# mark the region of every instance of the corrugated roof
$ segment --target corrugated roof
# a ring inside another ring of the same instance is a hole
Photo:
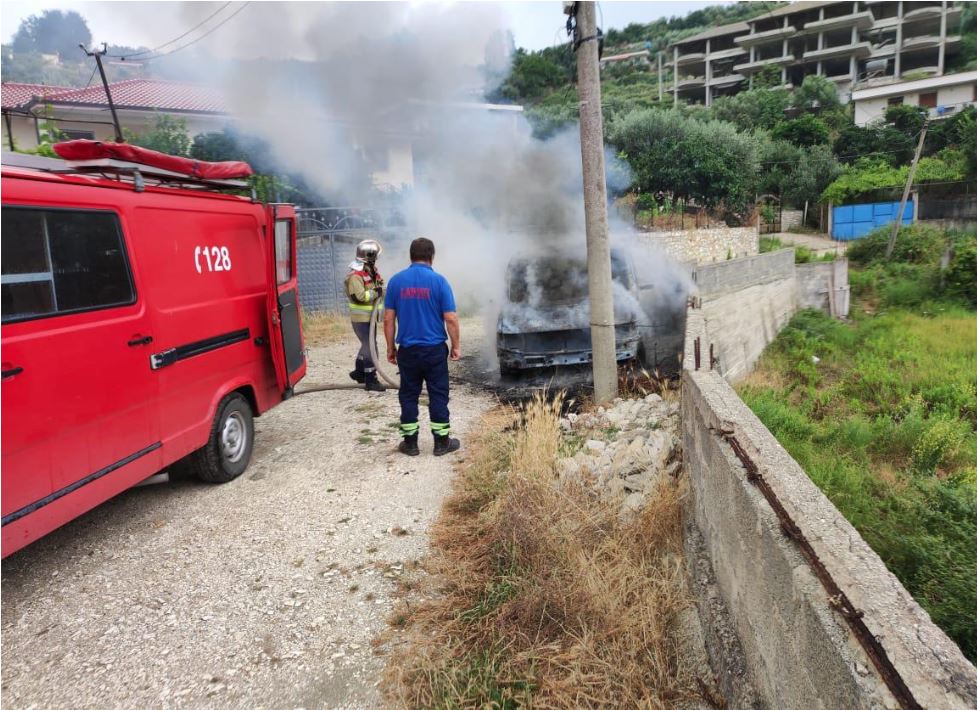
[[[133,79],[109,84],[115,107],[120,108],[215,114],[227,113],[227,106],[220,91],[209,86],[154,79]],[[73,89],[47,95],[46,102],[53,104],[101,107],[107,107],[108,103],[104,89],[100,84],[83,89]]]
[[[750,32],[750,26],[745,22],[738,22],[712,28],[700,33],[681,40],[676,41],[670,44],[669,47],[700,41],[719,36],[744,34]]]
[[[0,86],[0,102],[3,110],[23,108],[37,97],[44,97],[69,90],[71,87],[55,86],[31,83],[11,82],[3,82]]]

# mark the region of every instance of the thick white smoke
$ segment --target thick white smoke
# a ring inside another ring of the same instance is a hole
[[[504,15],[490,3],[254,3],[213,37],[219,54],[253,59],[216,63],[208,79],[221,85],[241,130],[267,140],[283,170],[300,174],[334,205],[367,205],[375,195],[369,156],[394,145],[415,177],[413,188],[405,192],[405,205],[412,231],[432,238],[438,249],[435,266],[453,282],[461,309],[485,313],[490,337],[495,331],[495,318],[503,304],[506,266],[516,254],[582,254],[585,245],[579,136],[573,128],[545,141],[533,139],[527,119],[518,111],[485,108],[483,97],[505,79],[510,59]],[[684,300],[687,278],[680,267],[628,240],[626,226],[613,225],[614,242],[633,252],[640,282],[657,284],[657,292]],[[387,245],[382,266],[387,274],[407,264],[406,245]],[[553,2],[554,23],[561,21],[560,4]],[[616,166],[609,174],[626,175],[626,166]],[[183,9],[198,16],[198,8]]]

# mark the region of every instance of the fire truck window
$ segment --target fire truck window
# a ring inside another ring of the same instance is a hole
[[[291,220],[279,220],[275,222],[275,245],[276,265],[277,283],[281,284],[285,283],[291,279],[291,242],[290,238],[291,226]]]
[[[134,293],[117,218],[114,214],[90,211],[44,210],[4,207],[3,212],[2,237],[3,259],[2,291],[3,321],[29,317],[102,308],[134,302]]]
[[[6,207],[2,208],[2,224],[0,230],[0,250],[3,254],[1,283],[3,321],[30,315],[41,315],[53,312],[55,308],[54,301],[53,275],[48,254],[43,212]]]

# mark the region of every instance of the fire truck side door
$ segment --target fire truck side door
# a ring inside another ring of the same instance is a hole
[[[276,371],[279,376],[279,382],[283,389],[294,386],[306,373],[306,365],[299,304],[297,278],[296,222],[294,208],[286,205],[275,205],[272,209],[272,237],[270,241],[271,257],[274,266],[273,295],[270,331],[270,337],[275,340],[272,351],[276,359]]]

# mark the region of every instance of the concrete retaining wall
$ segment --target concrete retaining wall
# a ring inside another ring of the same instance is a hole
[[[846,258],[839,258],[829,262],[817,262],[796,265],[795,270],[797,282],[798,308],[814,308],[824,311],[833,317],[844,318],[849,314],[850,294],[848,282],[848,262]]]
[[[732,380],[740,379],[751,371],[765,348],[776,336],[797,310],[797,285],[793,248],[697,267],[692,274],[699,288],[698,302],[702,305],[700,311],[710,335],[718,371]],[[709,354],[708,347],[702,354],[703,361],[708,363]]]
[[[780,521],[758,489],[746,479],[746,470],[719,432],[734,435],[836,582],[859,611],[917,702],[926,708],[977,708],[977,671],[919,606],[858,534],[740,399],[718,371],[708,369],[707,357],[695,371],[693,342],[698,338],[704,354],[718,333],[710,329],[704,307],[688,314],[682,392],[683,452],[691,489],[689,519],[701,547],[701,558],[689,560],[694,588],[701,589],[703,575],[714,588],[713,595],[700,593],[700,615],[712,639],[725,633],[715,625],[716,613],[707,607],[719,605],[735,637],[706,644],[712,649],[737,645],[745,678],[734,678],[728,671],[728,659],[714,658],[714,670],[722,677],[734,707],[755,706],[780,709],[896,708],[900,706],[842,617],[832,608],[825,590],[794,543],[783,534]],[[756,698],[745,697],[737,686],[754,689]]]
[[[639,242],[662,249],[675,260],[689,264],[698,264],[724,261],[728,259],[756,254],[759,250],[759,239],[756,225],[747,227],[716,227],[693,230],[681,230],[657,232],[640,232],[638,238]]]

